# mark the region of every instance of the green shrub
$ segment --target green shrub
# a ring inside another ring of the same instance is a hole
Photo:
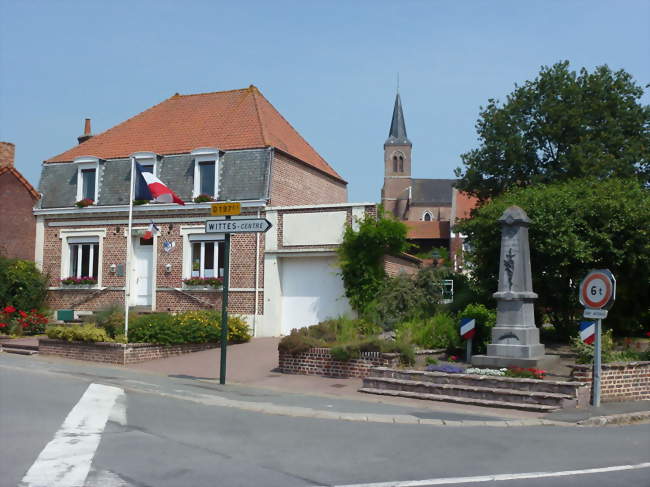
[[[472,318],[476,320],[475,328],[476,332],[473,341],[473,353],[478,354],[482,354],[486,352],[487,346],[491,340],[491,331],[496,323],[496,311],[489,309],[482,304],[477,304],[473,303],[468,305],[457,315],[458,326],[461,318]]]
[[[393,278],[387,278],[382,284],[374,302],[368,307],[364,317],[379,324],[384,330],[393,330],[398,323],[422,316],[425,300],[424,293],[418,287],[414,278],[406,275],[400,275]]]
[[[109,342],[113,341],[108,335],[104,329],[98,327],[93,324],[87,324],[83,325],[61,326],[52,326],[47,328],[46,333],[49,338],[69,341],[70,342],[76,341],[91,342]]]
[[[437,359],[433,357],[429,356],[427,356],[425,360],[425,363],[428,365],[436,365],[439,363]]]
[[[293,329],[291,334],[282,338],[278,345],[278,351],[296,355],[305,352],[312,348],[324,346],[324,342],[301,333],[297,330]]]
[[[116,336],[124,334],[124,310],[122,306],[114,304],[95,313],[94,317],[97,325],[105,329],[110,337],[115,338]]]
[[[611,329],[601,334],[601,363],[626,362],[645,361],[650,359],[650,351],[642,352],[638,352],[631,350],[614,350],[615,345],[613,337],[613,330]],[[594,353],[595,346],[584,343],[580,337],[577,336],[572,338],[572,350],[577,354],[576,363],[581,364],[589,364],[593,363]]]
[[[0,309],[10,305],[19,310],[43,310],[44,303],[47,291],[47,278],[38,270],[33,262],[19,259],[10,259],[0,256]]]
[[[190,311],[173,316],[166,313],[156,313],[137,316],[130,321],[128,337],[130,342],[142,342],[166,345],[188,343],[196,343],[219,342],[221,335],[221,316],[219,312],[213,311]],[[228,343],[241,343],[250,340],[251,336],[250,329],[242,317],[236,316],[229,316],[228,323]]]

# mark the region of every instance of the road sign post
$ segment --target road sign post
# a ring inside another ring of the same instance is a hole
[[[596,318],[594,345],[594,351],[592,389],[592,405],[597,407],[600,406],[601,387],[601,368],[602,342],[601,337],[602,319],[606,317],[609,309],[614,303],[616,292],[616,279],[608,269],[592,270],[583,280],[580,285],[579,298],[581,304],[585,307],[584,316],[590,318]]]
[[[225,220],[206,220],[205,227],[205,233],[223,233],[225,241],[224,246],[224,273],[222,299],[220,351],[221,349],[220,364],[220,384],[224,385],[226,381],[227,353],[228,331],[228,315],[229,273],[231,238],[231,233],[263,233],[272,227],[270,222],[264,218],[252,219],[239,219],[233,220],[232,215],[240,215],[240,203],[232,203],[216,203],[211,206],[211,215],[225,215]]]

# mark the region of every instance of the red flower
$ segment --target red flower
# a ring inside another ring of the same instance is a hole
[[[647,333],[646,331],[646,336],[650,337],[650,331],[648,331]]]
[[[20,316],[24,318],[27,317],[27,313],[24,311],[19,311]]]
[[[3,312],[8,313],[12,313],[16,311],[16,308],[10,305],[8,306],[6,306],[3,310]]]
[[[6,323],[0,323],[0,328],[3,328],[7,326]]]

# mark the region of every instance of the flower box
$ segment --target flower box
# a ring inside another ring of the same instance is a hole
[[[221,287],[210,286],[202,285],[191,285],[183,284],[182,290],[193,291],[213,291],[211,292],[217,291],[221,292]]]

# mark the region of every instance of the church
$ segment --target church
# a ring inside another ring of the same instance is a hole
[[[449,250],[455,268],[461,268],[460,255],[462,248],[462,236],[453,233],[453,225],[456,220],[468,217],[471,209],[477,205],[477,200],[459,191],[454,187],[455,179],[420,179],[412,177],[412,144],[407,135],[400,94],[397,93],[388,137],[384,144],[384,182],[381,193],[381,201],[385,211],[406,224],[408,228],[408,239],[418,247],[412,251],[417,253],[426,252],[436,248],[444,248]]]

